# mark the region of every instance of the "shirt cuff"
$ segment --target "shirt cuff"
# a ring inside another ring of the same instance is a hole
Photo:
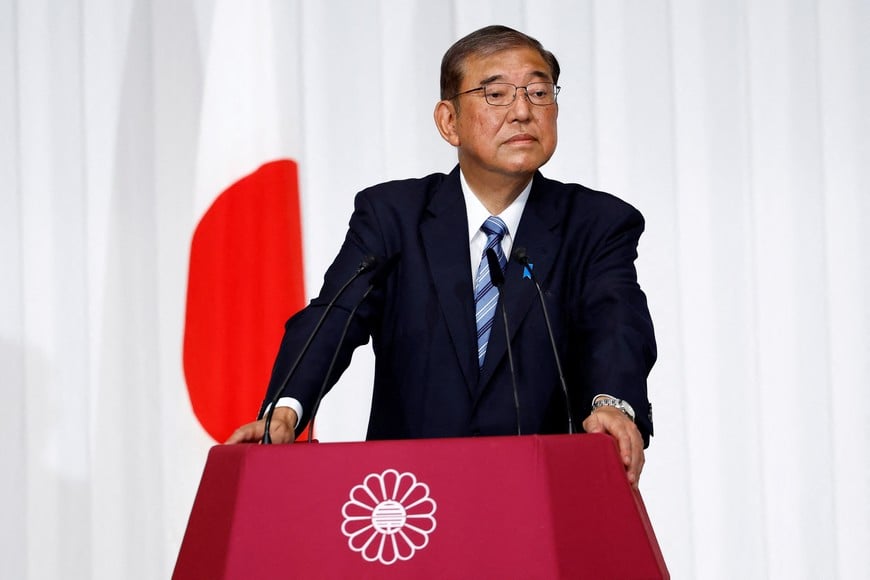
[[[275,405],[275,408],[287,407],[292,409],[296,413],[297,419],[295,427],[294,425],[294,430],[298,429],[303,413],[303,408],[300,402],[294,398],[290,397],[281,397]],[[269,411],[271,405],[268,405],[264,411],[264,417]]]

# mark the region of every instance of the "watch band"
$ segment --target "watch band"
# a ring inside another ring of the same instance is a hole
[[[593,400],[592,407],[592,411],[605,406],[613,407],[621,411],[634,422],[636,416],[634,410],[628,402],[608,395],[598,395]]]

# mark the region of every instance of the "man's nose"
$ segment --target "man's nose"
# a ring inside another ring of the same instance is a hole
[[[520,120],[528,118],[531,113],[531,103],[529,99],[527,89],[524,87],[517,87],[514,100],[511,104],[510,109],[512,116]]]

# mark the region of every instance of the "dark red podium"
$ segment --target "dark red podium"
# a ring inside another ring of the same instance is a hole
[[[612,439],[603,435],[558,435],[271,446],[250,445],[218,446],[211,449],[173,575],[174,580],[288,578],[553,578],[632,579],[669,577],[640,495],[629,486]]]

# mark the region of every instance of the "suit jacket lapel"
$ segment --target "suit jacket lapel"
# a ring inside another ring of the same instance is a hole
[[[543,285],[548,278],[561,244],[561,235],[558,230],[561,212],[560,207],[564,202],[541,174],[536,172],[532,189],[513,242],[513,249],[525,247],[537,280]],[[532,306],[538,301],[537,293],[531,280],[523,277],[523,267],[514,260],[510,259],[505,271],[505,283],[501,298],[504,300],[512,341],[525,318],[533,312]],[[507,344],[501,310],[499,306],[476,393],[478,397],[484,392],[495,370],[506,356]],[[514,356],[522,356],[522,353],[514,352]]]
[[[427,208],[428,213],[421,222],[421,236],[434,286],[440,302],[461,369],[470,391],[477,382],[478,376],[475,318],[468,234],[467,213],[459,179],[458,165],[447,177],[433,196]]]

